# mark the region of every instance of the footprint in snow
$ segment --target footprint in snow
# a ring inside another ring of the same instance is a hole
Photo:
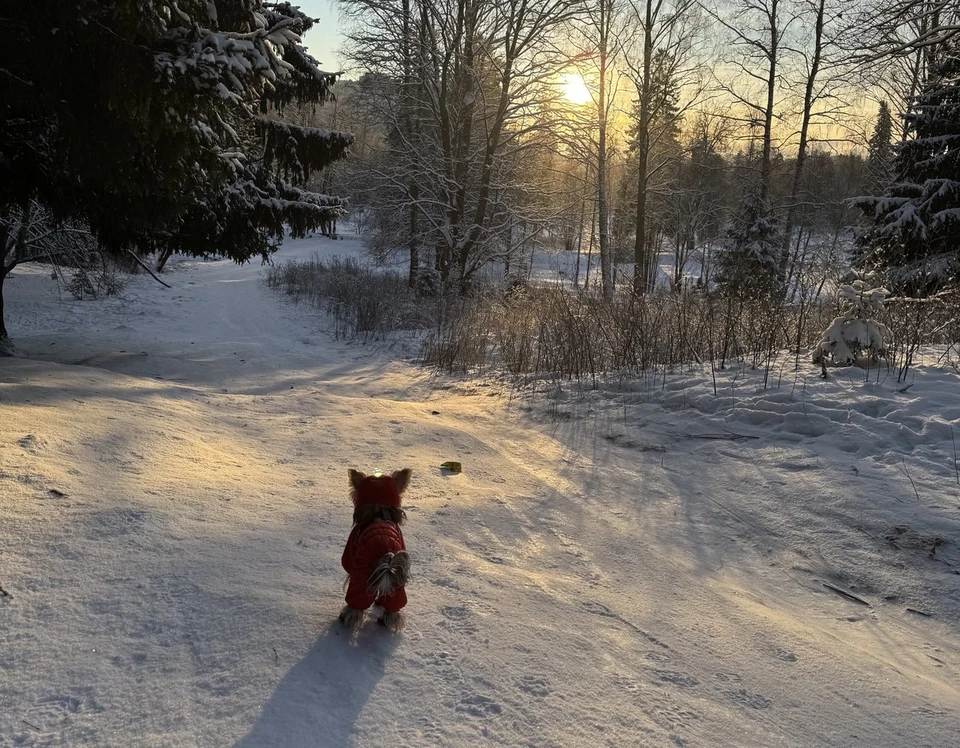
[[[496,701],[480,695],[471,695],[460,700],[456,707],[456,711],[461,713],[480,718],[488,718],[492,716],[498,715],[502,712],[502,708]]]
[[[693,677],[677,671],[659,670],[654,670],[653,673],[657,681],[661,683],[674,685],[687,688],[693,687],[699,685],[699,681]]]
[[[781,648],[776,648],[774,652],[775,656],[779,659],[785,662],[797,662],[798,658],[796,654],[788,650]]]
[[[541,677],[528,675],[522,677],[519,681],[519,686],[522,691],[541,698],[548,696],[551,692],[548,681]]]
[[[460,606],[447,606],[440,609],[443,616],[450,620],[457,621],[461,621],[465,620],[470,616],[470,612],[467,608]]]
[[[470,620],[471,614],[467,608],[460,606],[448,606],[439,610],[446,620],[442,621],[440,625],[445,628],[451,629],[463,634],[472,635],[478,632],[477,626]]]
[[[596,602],[587,601],[581,603],[581,607],[587,612],[592,614],[615,618],[618,617],[611,609],[604,605]]]
[[[631,693],[639,692],[642,688],[640,684],[630,679],[622,677],[618,677],[614,681],[618,686]]]
[[[674,703],[667,699],[653,697],[648,701],[645,697],[642,711],[650,717],[655,723],[668,730],[681,730],[700,719],[700,715],[696,712]]]
[[[432,580],[432,584],[442,587],[458,590],[460,589],[458,584],[452,579],[448,578],[440,578]]]
[[[18,445],[25,450],[35,453],[39,452],[45,446],[44,443],[33,434],[28,434],[17,441]]]
[[[733,673],[719,672],[714,675],[718,680],[729,683],[742,683],[742,678],[739,674]]]
[[[754,694],[749,692],[744,689],[726,692],[726,695],[736,704],[758,710],[770,708],[771,702],[760,694]]]
[[[913,709],[913,713],[926,718],[938,718],[946,716],[948,712],[923,707]]]
[[[91,694],[77,695],[54,693],[38,699],[28,710],[22,721],[34,730],[47,731],[62,731],[70,726],[76,715],[84,713],[93,713],[102,711]]]
[[[109,509],[92,513],[89,517],[90,528],[87,535],[92,539],[102,539],[113,538],[135,532],[141,532],[149,515],[146,510],[124,509]]]

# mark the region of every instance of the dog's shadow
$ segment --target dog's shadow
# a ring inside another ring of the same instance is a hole
[[[377,626],[368,618],[363,628],[354,638],[335,620],[320,636],[305,657],[292,668],[279,684],[249,733],[235,744],[234,748],[264,748],[271,746],[292,748],[347,745],[355,734],[355,722],[383,675],[386,664],[398,644],[398,637]]]

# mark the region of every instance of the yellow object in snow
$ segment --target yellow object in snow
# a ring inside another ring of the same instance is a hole
[[[447,461],[440,465],[440,469],[445,470],[456,473],[462,473],[462,466],[460,462],[452,461]]]

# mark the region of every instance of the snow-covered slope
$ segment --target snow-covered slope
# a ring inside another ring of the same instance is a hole
[[[58,303],[45,272],[28,268],[7,280],[11,333],[30,359],[0,360],[0,585],[13,597],[0,597],[0,745],[198,746],[657,745],[951,745],[960,719],[960,512],[949,428],[960,412],[956,375],[935,366],[922,367],[907,393],[841,376],[822,383],[814,376],[762,391],[745,372],[722,374],[717,397],[703,372],[573,398],[569,392],[530,396],[493,382],[433,378],[382,349],[332,343],[315,316],[276,297],[261,286],[259,267],[185,261],[168,273],[173,291],[136,277],[123,301]],[[334,620],[341,604],[339,557],[349,528],[346,468],[414,468],[405,534],[414,560],[407,631],[396,637],[369,623],[351,640]],[[355,243],[303,241],[282,250],[287,257],[356,249]],[[444,475],[435,467],[449,458],[463,462],[463,475]],[[824,586],[824,582],[863,599],[863,605]]]

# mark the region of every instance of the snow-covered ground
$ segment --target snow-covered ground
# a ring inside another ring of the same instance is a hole
[[[0,596],[0,746],[591,746],[954,745],[960,718],[960,506],[951,429],[960,417],[958,374],[930,357],[906,389],[890,380],[866,384],[852,370],[821,381],[814,370],[776,373],[776,387],[763,390],[754,371],[720,371],[716,397],[709,371],[695,371],[583,393],[433,377],[402,358],[410,351],[332,343],[321,319],[264,289],[259,265],[190,261],[171,267],[168,291],[144,276],[131,279],[124,300],[61,301],[45,269],[26,267],[7,280],[8,328],[29,359],[0,359],[0,584],[11,596]],[[341,605],[339,556],[349,528],[346,469],[413,467],[406,536],[414,561],[407,631],[396,637],[370,623],[352,640],[334,619]],[[279,259],[359,250],[358,242],[292,241]],[[465,464],[463,475],[443,475],[436,466],[452,458]]]

